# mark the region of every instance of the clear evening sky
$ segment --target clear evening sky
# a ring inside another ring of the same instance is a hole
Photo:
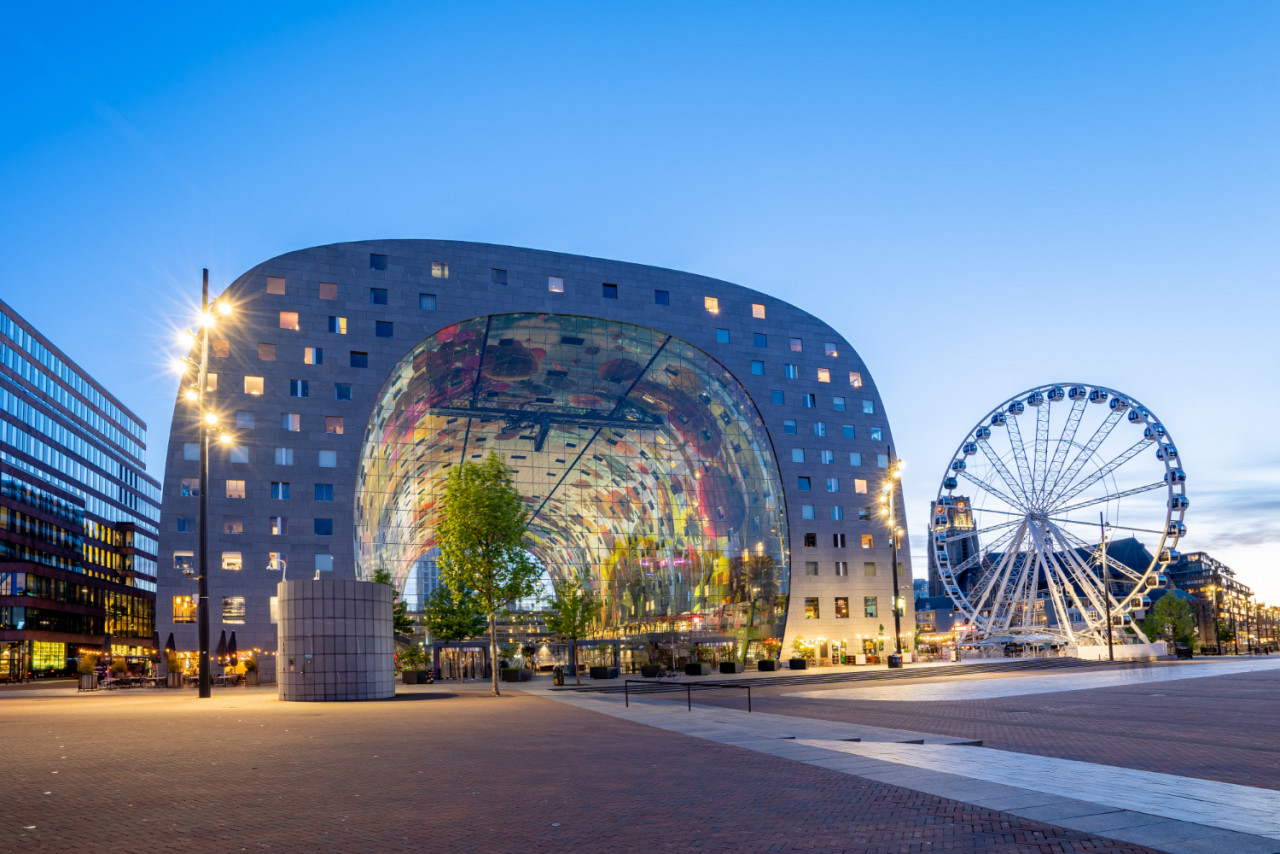
[[[858,348],[877,381],[903,457],[918,576],[928,503],[959,440],[992,405],[1030,386],[1058,380],[1098,382],[1138,397],[1166,422],[1182,453],[1192,503],[1183,550],[1208,549],[1272,603],[1280,602],[1280,384],[1276,380],[1280,314],[1280,3],[1179,3],[1128,3],[536,4],[465,3],[223,4],[204,14],[177,4],[9,4],[0,14],[0,294],[148,422],[152,473],[159,478],[177,381],[164,365],[177,351],[171,331],[187,324],[203,265],[219,288],[256,263],[297,248],[353,239],[430,237],[512,244],[647,263],[723,278],[780,296],[828,320]]]

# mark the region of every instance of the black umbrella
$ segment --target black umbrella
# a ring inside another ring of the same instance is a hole
[[[159,663],[162,657],[158,631],[153,633],[152,644],[152,651],[150,657],[153,663]]]
[[[237,663],[237,656],[238,650],[236,640],[236,634],[234,629],[231,634],[230,639],[227,645],[226,651],[231,661],[233,668]]]
[[[176,645],[173,633],[170,633],[164,648],[166,655],[176,651]]]
[[[102,646],[102,655],[106,658],[110,659],[112,654],[112,638],[110,633],[105,634]]]
[[[226,631],[222,630],[216,650],[216,657],[221,664],[227,653],[227,638]]]

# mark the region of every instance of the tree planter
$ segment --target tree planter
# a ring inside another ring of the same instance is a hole
[[[525,668],[503,668],[501,671],[501,679],[505,682],[519,682],[528,681],[531,677],[531,672]]]
[[[168,672],[166,679],[166,686],[169,688],[181,688],[183,685],[183,674],[179,672]]]
[[[685,668],[686,675],[695,676],[701,676],[710,675],[712,671],[710,663],[702,662],[688,663]]]
[[[593,679],[610,679],[619,677],[619,669],[614,667],[604,666],[592,666],[590,669],[590,677]]]
[[[764,659],[757,662],[758,670],[768,672],[778,671],[779,661],[772,659]]]
[[[98,687],[97,674],[89,673],[91,674],[83,674],[79,675],[79,690],[94,690]]]
[[[735,674],[744,672],[746,666],[741,662],[735,661],[719,662],[719,672],[722,674]]]
[[[255,671],[247,671],[245,675],[246,686],[260,686],[260,675],[258,671],[254,670]]]
[[[402,684],[424,684],[426,677],[426,671],[422,670],[404,670],[402,673]]]
[[[790,669],[795,670],[803,670],[807,669],[808,665],[807,659],[799,658],[792,658],[789,662]]]
[[[642,665],[640,669],[642,676],[646,678],[652,678],[660,676],[663,670],[662,666],[652,665]]]

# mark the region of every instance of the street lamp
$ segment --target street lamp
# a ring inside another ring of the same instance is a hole
[[[199,436],[199,522],[197,580],[198,584],[197,611],[199,698],[211,698],[209,604],[208,581],[208,517],[209,467],[208,456],[210,432],[218,425],[218,415],[205,406],[208,377],[209,329],[215,325],[217,317],[231,314],[233,307],[228,301],[217,299],[210,303],[208,291],[208,271],[206,267],[202,277],[202,297],[198,339],[192,332],[185,333],[184,340],[190,347],[199,346],[196,383],[183,391],[183,397],[197,407]],[[176,365],[185,376],[192,364],[188,359],[178,359]],[[231,435],[219,430],[219,440],[225,445],[232,440]]]
[[[1103,582],[1104,590],[1104,602],[1107,630],[1108,660],[1114,663],[1113,634],[1111,607],[1111,588],[1109,566],[1106,552],[1109,527],[1105,522],[1102,512],[1099,513],[1101,538],[1100,544]]]
[[[882,488],[881,499],[881,514],[885,517],[890,536],[893,595],[894,637],[897,658],[897,666],[901,666],[902,647],[901,636],[901,617],[904,611],[900,597],[897,552],[897,541],[901,530],[897,523],[896,500],[900,486],[902,464],[901,460],[895,460],[892,446],[888,446],[889,469],[886,481]]]

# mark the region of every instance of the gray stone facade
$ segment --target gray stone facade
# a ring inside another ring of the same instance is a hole
[[[851,654],[881,632],[893,633],[890,545],[877,508],[885,470],[877,462],[893,443],[889,423],[871,374],[855,350],[825,322],[770,295],[707,277],[635,264],[505,246],[433,240],[392,240],[323,245],[279,256],[246,272],[224,291],[238,311],[217,327],[209,371],[218,377],[209,397],[235,441],[214,447],[210,468],[210,585],[213,630],[236,628],[246,647],[275,648],[271,603],[281,578],[356,578],[353,526],[360,455],[371,411],[392,368],[423,339],[452,324],[493,313],[544,312],[605,318],[654,329],[688,342],[721,363],[747,390],[766,424],[783,483],[791,582],[784,657],[796,635],[846,642]],[[182,484],[199,473],[183,446],[196,441],[193,415],[179,393],[167,456],[163,500],[157,628],[184,649],[195,649],[195,622],[175,623],[174,597],[194,595],[196,584],[174,568],[175,555],[195,551],[196,533],[178,532],[174,518],[194,512],[197,501]],[[903,548],[899,584],[908,609],[902,625],[905,638],[913,634],[910,558]],[[847,599],[848,618],[836,618],[836,598]],[[818,617],[806,619],[806,599],[817,599]],[[322,350],[321,364],[307,363],[307,347]],[[865,616],[868,596],[876,599],[877,617]],[[563,292],[551,291],[548,277],[562,279]],[[283,573],[270,554],[286,554]]]
[[[338,701],[384,699],[394,696],[393,588],[378,582],[327,579],[283,582],[278,584],[278,653],[276,657],[278,695],[281,700],[302,701]]]

